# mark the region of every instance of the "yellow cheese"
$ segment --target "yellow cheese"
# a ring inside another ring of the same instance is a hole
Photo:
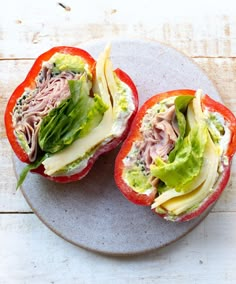
[[[151,207],[152,209],[156,208],[164,203],[169,200],[175,197],[180,196],[184,194],[183,192],[178,192],[174,189],[170,189],[164,192],[156,198],[154,202]]]
[[[110,54],[110,47],[107,47],[98,59],[96,67],[96,88],[103,100],[108,106],[108,110],[104,114],[103,118],[99,125],[94,129],[86,136],[77,140],[72,144],[66,148],[44,160],[43,164],[45,168],[45,173],[48,175],[52,175],[58,171],[62,168],[76,160],[82,157],[92,148],[99,144],[108,137],[111,133],[112,126],[113,122],[113,114],[111,100],[104,72],[105,72],[105,65],[106,61]]]
[[[156,198],[154,203],[152,205],[152,209],[156,208],[159,206],[175,197],[177,197],[185,195],[193,191],[201,185],[206,179],[208,175],[208,170],[209,164],[208,159],[204,159],[204,161],[201,169],[199,174],[193,181],[188,184],[188,190],[186,191],[182,191],[178,192],[174,189],[170,189],[164,192]]]
[[[163,208],[176,215],[178,215],[193,207],[198,204],[208,196],[216,180],[217,176],[217,170],[219,158],[215,145],[208,134],[208,139],[206,147],[205,158],[205,163],[208,169],[206,179],[203,184],[193,191],[189,193],[179,197],[174,198],[162,204]]]
[[[201,202],[208,195],[212,188],[216,180],[217,176],[217,169],[219,161],[219,156],[216,147],[208,132],[207,142],[204,155],[204,160],[199,175],[195,178],[188,185],[187,190],[178,193],[175,189],[170,189],[166,191],[156,198],[152,206],[153,209],[157,208],[160,206],[164,209],[173,214],[178,215],[193,207]],[[201,107],[201,102],[200,100],[202,92],[201,90],[198,90],[195,97],[192,101],[188,107],[187,114],[187,118],[189,127],[192,128],[196,122],[201,120],[204,121],[204,116]]]

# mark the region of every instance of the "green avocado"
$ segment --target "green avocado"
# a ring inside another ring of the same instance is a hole
[[[52,72],[55,73],[60,73],[60,72],[69,70],[76,73],[83,73],[86,68],[85,67],[86,64],[84,60],[79,56],[67,54],[59,53],[55,53],[50,60],[50,62],[52,62],[54,66]]]
[[[132,169],[126,171],[125,174],[125,178],[128,182],[129,186],[131,186],[136,192],[141,193],[145,192],[147,190],[152,188],[152,187],[149,181],[149,176],[142,170],[142,166],[140,165],[141,166],[136,166],[132,167]]]

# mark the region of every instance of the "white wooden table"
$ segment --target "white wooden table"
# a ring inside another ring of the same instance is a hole
[[[40,222],[26,203],[20,191],[15,190],[16,181],[11,158],[11,150],[4,131],[3,115],[7,100],[15,88],[23,79],[36,56],[53,46],[60,45],[78,45],[83,42],[97,38],[119,36],[143,38],[164,42],[176,48],[191,58],[205,70],[218,89],[226,105],[236,114],[236,16],[234,1],[185,1],[150,1],[146,0],[132,1],[91,0],[89,1],[63,0],[64,8],[55,1],[8,0],[1,3],[0,12],[0,283],[56,283],[196,283],[236,283],[236,163],[233,161],[231,181],[213,210],[201,224],[185,237],[167,247],[145,255],[129,257],[107,257],[78,248],[58,237]]]

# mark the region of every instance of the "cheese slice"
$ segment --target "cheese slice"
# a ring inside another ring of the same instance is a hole
[[[187,192],[181,191],[177,192],[174,188],[172,189],[167,190],[157,197],[151,207],[152,207],[152,209],[156,208],[159,206],[175,197],[177,197],[185,195],[193,191],[201,185],[207,179],[208,173],[209,162],[207,157],[207,159],[204,159],[204,161],[202,167],[198,176],[190,183],[188,185],[189,190]]]
[[[114,104],[116,103],[115,100],[115,96],[117,92],[117,87],[114,76],[112,63],[110,59],[109,58],[106,60],[105,67],[105,76],[108,88],[109,88],[110,94],[113,100],[113,106],[114,106],[113,111],[113,121],[115,118],[115,108]]]
[[[193,191],[180,197],[176,197],[162,204],[163,208],[175,215],[178,215],[195,206],[201,203],[210,193],[217,178],[217,170],[219,159],[218,153],[216,148],[212,140],[208,134],[208,141],[206,146],[205,159],[208,169],[207,173],[207,177],[203,184]]]
[[[113,113],[111,99],[108,88],[105,76],[105,67],[106,61],[110,55],[110,46],[108,46],[103,53],[99,56],[96,67],[96,81],[95,83],[96,87],[96,91],[98,91],[101,96],[103,100],[108,106],[108,110],[104,114],[103,118],[99,125],[95,128],[86,136],[78,139],[71,144],[71,145],[59,152],[54,154],[48,158],[43,161],[43,163],[45,170],[45,174],[52,175],[67,165],[83,157],[90,149],[95,147],[108,137],[111,133],[112,126],[113,122]]]
[[[187,192],[183,191],[178,192],[174,189],[170,189],[166,191],[156,198],[152,205],[152,209],[162,206],[162,208],[173,214],[177,215],[182,213],[197,204],[208,195],[217,177],[217,173],[218,161],[219,157],[217,153],[217,150],[208,132],[207,142],[204,155],[204,161],[198,176],[189,183]],[[187,116],[188,123],[190,128],[195,125],[196,121],[204,120],[203,112],[202,112],[200,99],[202,94],[201,90],[197,91],[196,96],[192,101],[188,107]]]

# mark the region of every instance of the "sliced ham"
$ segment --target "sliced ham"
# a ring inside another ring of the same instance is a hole
[[[167,111],[163,112],[152,115],[148,115],[143,122],[141,130],[143,137],[143,141],[138,145],[139,151],[138,159],[143,159],[146,169],[149,170],[151,165],[155,160],[158,156],[167,162],[168,155],[173,148],[177,139],[179,134],[178,131],[178,126],[176,121],[175,112],[175,107],[173,104],[167,106]]]
[[[175,116],[175,107],[176,106],[172,105],[164,112],[161,112],[157,114],[157,118],[160,118],[164,120],[171,121],[172,121],[174,116]]]
[[[29,149],[28,153],[29,159],[32,163],[36,159],[38,150],[37,145],[39,127],[42,120],[44,116],[48,114],[50,110],[58,106],[60,102],[70,96],[70,93],[68,84],[68,80],[78,79],[80,75],[72,72],[61,72],[60,74],[54,75],[52,73],[52,68],[44,67],[40,73],[38,78],[36,81],[36,86],[34,90],[25,90],[25,92],[18,102],[14,110],[13,117],[13,125],[15,129],[17,136],[23,136],[28,145]]]

